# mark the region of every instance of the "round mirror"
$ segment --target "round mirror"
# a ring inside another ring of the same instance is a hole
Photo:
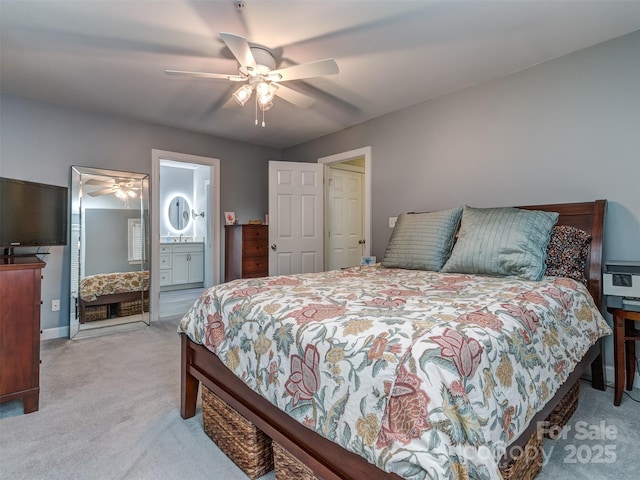
[[[168,213],[169,220],[173,228],[177,230],[184,230],[189,225],[191,208],[187,199],[181,196],[176,196],[170,201]]]

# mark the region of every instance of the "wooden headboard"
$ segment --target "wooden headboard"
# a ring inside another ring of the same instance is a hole
[[[602,311],[601,305],[602,299],[602,258],[604,219],[607,200],[597,200],[593,202],[524,206],[517,208],[558,212],[560,216],[556,225],[567,225],[579,228],[590,234],[592,238],[585,267],[585,275],[588,280],[588,288],[599,310]]]

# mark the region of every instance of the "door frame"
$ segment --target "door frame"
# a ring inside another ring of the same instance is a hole
[[[328,166],[333,163],[340,163],[357,158],[364,157],[365,162],[364,183],[364,232],[365,242],[364,255],[371,255],[371,219],[372,163],[372,150],[371,146],[367,146],[360,148],[343,152],[324,157],[318,158],[317,162],[323,164],[325,169],[325,174]],[[325,241],[325,254],[324,265],[326,270],[328,256],[326,251],[327,245]],[[328,185],[325,180],[324,191],[325,189],[324,197],[327,198],[327,193]],[[325,204],[324,214],[326,217],[328,209]],[[327,220],[325,217],[324,222],[326,229]]]
[[[160,241],[160,197],[160,160],[166,160],[203,165],[211,167],[211,176],[210,180],[211,190],[210,203],[208,207],[208,214],[211,220],[211,237],[209,245],[210,255],[210,264],[205,269],[210,268],[212,285],[220,283],[221,274],[220,267],[220,185],[220,159],[168,151],[152,149],[152,159],[150,185],[150,191],[151,202],[150,206],[151,234],[150,242],[151,250],[150,297],[150,311],[156,321],[159,317],[160,275],[160,257],[159,253]]]

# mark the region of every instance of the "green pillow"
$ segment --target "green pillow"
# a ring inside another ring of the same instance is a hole
[[[419,270],[439,271],[447,260],[450,254],[462,212],[462,207],[448,210],[426,213],[411,213],[401,214],[398,218],[387,247],[382,265],[389,268],[399,268]]]
[[[514,208],[491,208],[483,209],[464,206],[459,236],[449,259],[442,269],[443,272],[493,275],[494,276],[512,276],[529,280],[541,280],[545,270],[546,251],[553,227],[558,220],[558,213],[552,212],[526,210]]]

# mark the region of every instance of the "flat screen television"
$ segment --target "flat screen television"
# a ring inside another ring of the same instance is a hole
[[[22,246],[55,246],[67,244],[68,209],[68,191],[67,187],[58,186],[0,177],[0,247],[4,248]]]

